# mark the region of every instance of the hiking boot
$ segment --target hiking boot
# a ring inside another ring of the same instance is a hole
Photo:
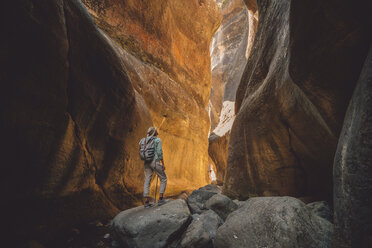
[[[145,202],[144,207],[145,208],[149,208],[153,206],[154,204],[149,202]]]
[[[162,198],[164,199],[159,199],[158,202],[158,206],[160,206],[170,201],[167,199]]]

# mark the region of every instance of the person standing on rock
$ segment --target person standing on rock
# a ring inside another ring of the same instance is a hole
[[[144,159],[144,177],[145,175],[144,184],[144,193],[143,193],[145,200],[145,209],[153,205],[149,202],[150,198],[149,194],[152,176],[154,172],[157,174],[160,180],[160,187],[159,191],[160,197],[157,205],[162,205],[168,201],[163,198],[166,187],[167,181],[167,176],[165,173],[165,166],[163,158],[163,154],[161,142],[161,139],[157,137],[158,133],[154,127],[150,127],[147,132],[147,137],[142,139],[139,144],[140,146],[140,156],[143,161]]]

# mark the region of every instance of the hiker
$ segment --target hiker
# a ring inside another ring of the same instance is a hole
[[[147,137],[140,140],[140,155],[142,160],[144,160],[144,173],[145,177],[144,184],[144,193],[143,193],[145,200],[145,208],[151,207],[152,205],[149,201],[150,198],[149,193],[153,171],[157,174],[160,180],[160,187],[159,191],[160,197],[157,205],[161,205],[167,202],[164,198],[164,194],[166,187],[167,181],[167,177],[165,173],[165,167],[163,157],[162,147],[160,138],[157,137],[158,133],[154,127],[150,127],[147,132]]]

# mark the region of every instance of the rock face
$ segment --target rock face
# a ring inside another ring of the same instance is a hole
[[[127,51],[121,51],[123,63],[136,90],[143,98],[150,112],[155,126],[160,127],[159,136],[162,140],[165,161],[167,169],[168,181],[167,195],[174,195],[186,190],[191,190],[208,183],[208,142],[209,120],[206,109],[208,102],[211,79],[209,49],[210,39],[220,23],[221,15],[214,0],[192,1],[181,2],[176,0],[159,1],[149,0],[142,1],[132,0],[83,0],[85,4],[101,29]]]
[[[6,8],[1,8],[1,17],[13,21],[1,24],[6,38],[1,39],[1,82],[7,82],[7,90],[1,90],[1,98],[6,104],[1,104],[2,120],[2,141],[5,145],[2,167],[5,176],[1,183],[5,206],[18,233],[17,240],[30,236],[38,238],[34,231],[36,226],[38,233],[42,233],[40,240],[51,237],[49,233],[59,228],[81,221],[111,217],[118,212],[118,208],[132,207],[138,200],[137,196],[142,190],[142,186],[133,182],[142,181],[143,173],[138,156],[137,145],[138,140],[152,122],[150,115],[140,96],[136,94],[120,61],[119,56],[97,28],[82,4],[78,1],[52,0],[54,1],[17,1],[7,2]]]
[[[114,240],[119,243],[119,247],[127,248],[132,247],[155,247],[153,248],[167,247],[176,237],[182,233],[189,223],[190,219],[190,212],[185,201],[181,199],[175,200],[161,206],[146,209],[142,206],[124,211],[117,215],[112,222],[112,231],[114,236]]]
[[[313,213],[331,222],[333,222],[333,213],[328,203],[324,201],[319,201],[321,202],[313,202],[306,205]]]
[[[198,189],[200,190],[194,190],[192,193],[186,200],[190,209],[192,212],[193,213],[197,213],[199,214],[206,210],[205,207],[205,202],[214,195],[218,193],[216,190],[212,189],[213,190],[202,188]]]
[[[238,205],[231,200],[231,199],[224,195],[220,194],[216,194],[210,198],[206,201],[205,206],[208,209],[210,209],[217,213],[221,218],[222,220],[226,220],[227,216],[238,208]]]
[[[246,201],[244,205],[229,215],[224,224],[217,230],[215,247],[220,248],[235,247],[233,248],[246,247],[309,247],[318,248],[331,247],[332,240],[333,226],[330,222],[312,213],[303,202],[291,197],[255,197]]]
[[[183,235],[180,244],[181,247],[214,247],[214,241],[218,227],[222,225],[223,221],[214,211],[210,210],[204,212],[200,215],[196,214],[193,215],[193,220]]]
[[[316,199],[332,199],[332,162],[345,111],[368,48],[370,40],[369,36],[370,23],[365,20],[368,16],[363,5],[353,6],[350,10],[347,1],[332,1],[326,4],[319,0],[314,2],[286,1],[269,1],[263,0],[257,2],[259,15],[258,26],[250,56],[237,92],[235,106],[237,114],[231,131],[225,180],[223,192],[233,198],[247,198],[251,196],[273,195],[310,196]],[[333,3],[340,8],[333,8]]]
[[[335,215],[334,219],[335,223],[335,247],[372,247],[372,201],[370,196],[372,191],[372,162],[371,158],[372,150],[372,47],[371,47],[349,106],[347,112],[334,161],[334,201]]]
[[[95,18],[97,23],[109,36],[114,38],[123,47],[139,56],[144,61],[156,66],[168,74],[200,102],[206,106],[209,97],[210,77],[210,63],[209,50],[210,40],[220,23],[221,15],[214,0],[193,0],[182,2],[175,0],[144,0],[140,1],[134,0],[82,0]]]
[[[209,42],[221,19],[216,4],[212,1],[187,1],[186,5],[178,1],[140,1],[84,1],[99,24],[112,38],[107,37],[96,25],[84,6],[77,0],[28,1],[18,0],[2,4],[1,11],[2,20],[1,24],[5,39],[1,39],[1,81],[6,82],[8,89],[1,91],[2,126],[5,159],[3,163],[4,178],[1,189],[6,200],[1,205],[18,214],[16,220],[11,220],[20,236],[31,236],[43,242],[45,237],[53,237],[48,233],[78,222],[86,222],[94,219],[111,217],[120,210],[140,203],[143,185],[143,167],[138,155],[138,142],[150,125],[162,126],[160,132],[164,147],[169,183],[167,193],[171,194],[206,184],[207,180],[208,157],[207,153],[209,121],[206,109],[209,97],[210,81]],[[111,38],[139,57],[141,61],[119,49]],[[40,239],[33,231],[43,234]]]
[[[188,92],[166,74],[152,65],[143,62],[120,47],[113,42],[112,44],[120,55],[122,62],[135,89],[143,98],[145,103],[148,107],[152,118],[157,127],[161,125],[159,132],[159,137],[161,138],[168,179],[166,194],[167,196],[180,194],[181,191],[192,190],[206,184],[208,179],[208,167],[205,161],[206,157],[206,136],[208,124],[206,117],[206,111],[200,107]],[[188,118],[191,123],[184,123]],[[156,184],[152,184],[154,190]],[[138,167],[143,165],[139,162]],[[199,120],[202,115],[204,117]]]
[[[214,164],[217,183],[222,184],[226,168],[227,153],[230,131],[235,115],[234,106],[236,91],[241,79],[246,64],[250,49],[253,43],[253,38],[257,28],[257,8],[254,10],[247,8],[243,0],[228,0],[226,1],[217,1],[223,15],[222,23],[212,39],[211,50],[212,86],[209,107],[209,113],[211,121],[211,133],[209,139],[209,155]]]

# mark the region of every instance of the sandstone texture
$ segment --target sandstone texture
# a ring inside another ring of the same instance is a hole
[[[186,200],[190,209],[192,213],[197,213],[199,214],[206,210],[205,205],[205,203],[208,199],[217,194],[217,193],[212,191],[202,190],[198,189],[200,190],[194,190],[192,193]]]
[[[1,182],[4,200],[2,203],[12,224],[8,228],[18,234],[16,241],[30,236],[35,239],[44,240],[52,237],[51,233],[63,227],[79,222],[86,222],[99,218],[110,218],[122,208],[127,208],[138,204],[138,196],[142,191],[142,185],[138,185],[138,181],[142,181],[143,173],[138,155],[138,140],[152,122],[150,114],[140,95],[136,94],[124,69],[120,62],[120,58],[108,41],[96,27],[89,14],[80,1],[53,0],[53,1],[8,1],[5,8],[1,8],[2,21],[1,25],[5,35],[1,42],[1,82],[7,84],[6,90],[1,91],[2,130],[4,134],[1,139],[4,144],[2,168],[4,178]]]
[[[320,202],[313,202],[306,205],[313,213],[331,222],[333,222],[333,212],[331,208],[327,202],[323,201],[318,201]]]
[[[167,192],[169,196],[207,184],[208,178],[208,139],[209,119],[206,109],[208,102],[211,79],[210,70],[209,43],[222,18],[214,1],[187,1],[186,5],[178,1],[84,1],[89,10],[78,0],[27,1],[17,0],[1,4],[2,29],[5,37],[0,42],[1,82],[7,86],[1,92],[1,105],[4,154],[2,189],[4,198],[2,205],[11,213],[16,213],[10,229],[17,230],[19,239],[31,237],[42,242],[49,238],[60,229],[74,224],[104,218],[110,218],[122,209],[140,204],[143,187],[143,164],[138,155],[138,142],[146,133],[147,128],[152,125],[160,127],[169,182]],[[95,20],[104,31],[98,29]]]
[[[181,199],[170,202],[164,205],[146,209],[142,206],[124,211],[119,214],[113,219],[111,227],[114,235],[114,240],[118,243],[118,247],[128,248],[137,247],[151,247],[155,248],[166,247],[175,239],[180,232],[182,233],[189,223],[190,219],[190,212],[185,201]]]
[[[193,220],[183,235],[180,243],[180,247],[191,247],[189,248],[198,247],[214,247],[214,241],[218,227],[222,225],[223,221],[214,211],[209,210],[200,214],[193,214]]]
[[[83,0],[100,28],[106,32],[108,36],[116,42],[123,63],[136,91],[142,96],[150,112],[154,125],[159,128],[159,136],[162,140],[166,170],[168,178],[167,196],[176,195],[186,190],[192,190],[208,183],[208,143],[209,119],[206,109],[208,102],[211,81],[209,45],[213,35],[220,23],[221,15],[217,6],[213,0],[198,1],[194,0],[185,2],[174,0],[160,1],[148,0],[144,1],[92,0]]]
[[[225,222],[217,231],[215,243],[215,247],[227,248],[232,247],[237,248],[242,247],[294,247],[307,247],[320,248],[331,247],[332,241],[333,225],[325,219],[319,217],[311,212],[304,203],[297,199],[290,197],[255,197],[249,199],[238,209],[229,215]]]
[[[211,76],[209,50],[210,40],[220,23],[221,15],[214,0],[192,0],[188,1],[168,0],[144,0],[140,1],[134,0],[82,0],[87,7],[99,26],[111,37],[115,39],[121,46],[134,53],[144,61],[156,66],[166,73],[196,98],[198,102],[206,106],[209,96],[210,80]]]
[[[231,212],[235,211],[238,207],[238,205],[231,200],[231,199],[224,195],[220,194],[216,194],[207,200],[205,204],[205,208],[210,209],[217,213],[221,218],[221,219],[225,221],[227,217]]]
[[[318,200],[332,200],[332,170],[333,158],[347,105],[361,69],[369,44],[370,22],[365,21],[367,12],[362,5],[350,7],[346,1],[331,1],[326,4],[322,1],[303,2],[294,0],[290,1],[269,1],[258,1],[258,27],[252,49],[240,84],[237,90],[235,109],[237,114],[231,131],[226,172],[223,192],[233,198],[245,199],[251,196],[271,196],[275,195],[308,196]]]
[[[371,47],[352,98],[347,111],[342,131],[340,136],[337,150],[334,162],[334,211],[335,236],[334,247],[372,247],[372,202],[371,198],[372,188],[372,161],[371,157],[372,151],[372,47]]]
[[[211,121],[211,133],[209,139],[209,155],[212,160],[215,171],[217,183],[222,185],[225,173],[227,158],[227,151],[231,127],[235,116],[234,106],[236,91],[240,82],[253,42],[254,35],[257,28],[257,9],[247,8],[243,0],[228,0],[226,1],[216,1],[220,7],[223,17],[221,25],[214,35],[211,44],[211,57],[212,85],[209,106],[209,113]]]

